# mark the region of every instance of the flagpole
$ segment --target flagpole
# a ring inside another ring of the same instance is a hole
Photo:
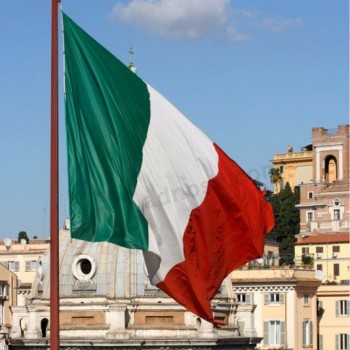
[[[50,350],[59,350],[60,339],[59,338],[59,252],[58,232],[59,230],[58,222],[59,204],[59,199],[58,164],[59,160],[58,153],[58,5],[61,0],[52,0],[51,39],[51,149],[50,172],[50,325]]]

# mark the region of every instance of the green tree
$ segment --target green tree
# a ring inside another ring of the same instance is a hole
[[[270,178],[271,183],[274,184],[275,188],[275,192],[278,192],[278,188],[281,180],[282,180],[281,173],[279,168],[271,168],[269,172]]]
[[[25,239],[27,244],[29,241],[29,239],[26,232],[24,231],[20,231],[18,235],[18,243],[20,243],[22,239]]]
[[[290,183],[286,183],[285,189],[281,190],[280,192],[269,197],[269,200],[273,208],[275,216],[275,226],[270,234],[273,239],[280,244],[280,264],[293,264],[294,260],[294,248],[295,236],[299,231],[299,210],[294,206],[299,203],[300,196],[298,187],[295,188],[295,192],[293,193],[289,184]]]

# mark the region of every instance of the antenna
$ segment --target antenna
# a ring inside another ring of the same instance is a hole
[[[129,50],[130,58],[130,62],[128,66],[128,67],[132,72],[136,74],[137,72],[136,66],[134,65],[133,60],[133,56],[134,52],[132,46],[131,46]]]

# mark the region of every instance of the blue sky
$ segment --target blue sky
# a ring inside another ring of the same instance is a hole
[[[274,153],[284,153],[289,144],[297,150],[311,142],[311,128],[319,126],[334,128],[349,121],[348,20],[348,0],[253,0],[249,1],[211,0],[135,0],[129,1],[63,0],[62,5],[64,11],[90,34],[125,63],[129,63],[129,49],[132,44],[139,76],[158,90],[204,131],[253,177],[269,186],[268,172]],[[18,231],[25,230],[29,236],[49,237],[50,71],[51,1],[0,0],[0,102],[0,238],[17,237]],[[60,74],[60,224],[68,214],[64,112],[62,100],[62,72]]]

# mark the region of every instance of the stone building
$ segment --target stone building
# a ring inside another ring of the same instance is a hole
[[[249,336],[239,335],[236,315],[239,310],[248,320],[251,316],[251,309],[240,310],[240,306],[236,304],[231,284],[227,278],[220,291],[213,300],[212,305],[215,319],[222,322],[224,326],[217,328],[188,311],[157,289],[149,285],[142,256],[139,251],[126,249],[106,242],[98,243],[85,242],[72,239],[68,230],[62,230],[60,234],[60,334],[62,349],[107,349],[111,348],[134,349],[253,349],[261,339],[252,331]],[[25,306],[13,307],[13,325],[9,339],[10,349],[38,349],[48,348],[50,333],[50,316],[49,303],[50,291],[49,268],[49,256],[45,254],[40,261],[36,277],[32,287],[31,294]]]

